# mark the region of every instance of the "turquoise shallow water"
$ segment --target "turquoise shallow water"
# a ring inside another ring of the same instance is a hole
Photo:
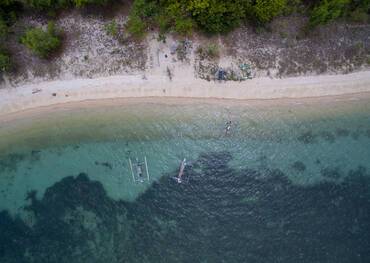
[[[2,226],[11,229],[0,241],[0,259],[13,263],[11,257],[17,251],[16,262],[65,262],[57,256],[63,252],[75,255],[65,261],[84,262],[87,256],[92,262],[186,262],[197,256],[200,262],[243,262],[248,259],[254,262],[288,262],[288,249],[299,239],[311,240],[310,244],[303,243],[289,260],[295,262],[336,262],[368,262],[370,238],[359,234],[369,229],[370,201],[366,178],[370,178],[370,100],[364,99],[327,100],[321,101],[286,101],[282,103],[253,103],[174,101],[164,104],[147,101],[131,101],[109,105],[57,108],[44,113],[34,113],[3,122],[0,128],[0,206]],[[148,161],[151,182],[137,183],[132,180],[128,160],[145,157]],[[176,175],[182,158],[189,160],[185,173],[187,183],[178,186],[169,178]],[[348,237],[344,234],[336,241],[346,238],[350,249],[345,253],[333,248],[338,246],[333,235],[339,229],[353,235]],[[231,132],[225,135],[226,121],[232,121]],[[74,244],[57,251],[68,239]],[[358,179],[365,180],[361,185],[365,188],[356,189]],[[20,245],[9,240],[21,240],[23,249],[15,248]],[[212,245],[211,238],[219,238],[221,243]],[[339,223],[336,225],[328,219],[336,216]],[[252,224],[262,224],[254,228],[265,227],[256,233]],[[262,240],[272,239],[271,248]],[[214,222],[215,228],[208,226],[206,222]],[[333,253],[324,260],[323,254]],[[326,250],[322,250],[322,244],[328,244]],[[250,225],[243,221],[249,216]],[[39,244],[39,249],[33,246],[34,241]],[[65,234],[59,233],[56,224]],[[329,208],[325,204],[336,204]],[[275,204],[275,198],[282,201]],[[199,244],[197,239],[207,244]],[[238,234],[233,232],[239,227]]]

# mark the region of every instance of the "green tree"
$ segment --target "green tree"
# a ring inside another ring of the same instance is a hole
[[[310,18],[310,26],[313,27],[320,24],[324,24],[336,19],[339,17],[344,15],[348,10],[351,0],[323,0],[316,6],[315,6],[311,13]]]
[[[155,18],[153,17],[160,13],[158,12],[160,11],[157,3],[153,1],[149,0],[135,0],[131,9],[130,14],[130,15],[139,17],[140,18],[144,20],[149,20]]]
[[[190,17],[185,5],[184,5],[179,2],[174,2],[170,4],[164,10],[164,14],[161,16],[165,18],[167,28],[170,32],[171,30],[181,34],[184,35],[190,34],[193,28],[193,21]],[[159,28],[163,28],[163,26],[161,27]]]
[[[142,38],[145,34],[146,25],[144,21],[138,16],[134,15],[135,16],[130,16],[128,21],[127,24],[127,29],[129,33],[138,38]]]
[[[74,4],[78,7],[82,7],[86,5],[93,4],[100,5],[104,5],[108,3],[110,1],[108,0],[73,0]]]
[[[0,73],[8,71],[11,67],[11,63],[9,55],[5,52],[4,51],[0,51]]]
[[[26,5],[39,10],[47,10],[54,9],[65,8],[71,5],[71,0],[22,0],[24,1]]]
[[[355,22],[363,23],[367,23],[365,22],[369,21],[369,15],[364,9],[360,8],[357,8],[351,12],[350,15],[350,19]]]
[[[4,39],[8,33],[8,26],[6,24],[4,20],[0,19],[0,40]]]
[[[127,29],[134,37],[140,38],[145,35],[145,30],[150,23],[154,23],[159,14],[159,10],[158,5],[156,2],[149,0],[135,0],[132,6],[127,24]],[[159,21],[159,19],[156,20]]]
[[[258,21],[259,22],[264,24],[265,23],[269,22],[275,17],[283,13],[284,11],[287,7],[287,1],[285,0],[256,0],[256,4],[254,5],[254,9],[255,15]]]
[[[11,25],[12,24],[16,21],[17,14],[16,14],[19,9],[20,9],[19,4],[20,3],[13,0],[0,0],[0,21],[7,26]]]
[[[49,22],[48,27],[46,31],[40,28],[35,28],[29,29],[21,39],[21,43],[23,44],[38,56],[42,58],[46,58],[54,51],[60,46],[61,42],[59,37],[56,33],[54,23]]]
[[[107,34],[113,37],[117,37],[119,31],[119,27],[116,21],[114,20],[111,21],[111,22],[105,25],[105,30]]]
[[[370,0],[352,0],[351,3],[350,7],[351,11],[350,10],[349,16],[352,21],[364,23],[368,22],[370,17]]]
[[[82,7],[90,4],[103,5],[109,2],[109,0],[21,0],[27,5],[36,9],[43,10],[53,10],[63,8],[65,8],[69,6],[73,6]]]
[[[199,26],[199,27],[208,32],[213,33],[224,32],[229,30],[233,28],[238,25],[242,19],[246,17],[247,9],[250,7],[251,1],[247,0],[224,1],[222,0],[190,0],[189,2],[188,9],[191,13],[191,15],[195,20]]]
[[[193,27],[193,23],[192,19],[188,18],[182,18],[175,21],[174,31],[182,35],[188,35],[192,33]]]

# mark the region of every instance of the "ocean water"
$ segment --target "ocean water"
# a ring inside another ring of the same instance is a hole
[[[164,103],[157,100],[131,100],[62,106],[10,116],[0,121],[0,262],[336,262],[370,262],[370,99],[362,96],[341,98],[326,98],[314,100],[267,102],[250,102],[179,100],[168,100]],[[141,161],[147,159],[150,181],[138,182],[133,180],[128,159]],[[172,178],[177,176],[180,164],[183,158],[187,159],[183,183],[179,184]],[[225,123],[231,120],[231,131],[225,134]]]

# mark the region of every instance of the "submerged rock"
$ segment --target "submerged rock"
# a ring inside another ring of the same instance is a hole
[[[306,167],[304,163],[300,161],[297,161],[293,163],[292,166],[293,169],[299,172],[302,172],[306,170]]]

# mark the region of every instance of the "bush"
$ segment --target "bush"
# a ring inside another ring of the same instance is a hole
[[[191,34],[191,32],[193,28],[193,20],[188,16],[188,12],[186,11],[186,7],[179,2],[175,2],[169,5],[168,5],[164,12],[162,16],[166,17],[166,21],[167,25],[169,31],[174,31],[180,34],[185,35]]]
[[[206,59],[215,59],[219,57],[219,49],[218,45],[214,44],[209,44],[209,45],[205,47],[203,46],[199,46],[196,51],[199,56],[201,60]]]
[[[355,10],[350,13],[350,19],[355,22],[361,23],[365,23],[369,21],[369,15],[366,11],[361,8],[356,8]]]
[[[164,34],[165,32],[169,31],[171,27],[169,18],[165,15],[163,14],[159,14],[161,15],[156,16],[155,21],[159,28],[160,34]]]
[[[153,19],[153,17],[159,13],[159,10],[157,6],[156,2],[148,0],[135,0],[132,7],[130,14],[130,15],[140,17],[138,18],[150,20],[148,19]]]
[[[317,25],[321,24],[325,24],[329,22],[338,18],[339,17],[344,15],[348,9],[351,0],[322,0],[312,11],[310,17],[310,21],[309,23],[311,27],[317,26]]]
[[[259,22],[263,24],[269,22],[275,17],[283,13],[284,11],[287,7],[287,1],[285,0],[257,0],[255,5],[254,6],[254,10],[256,18]]]
[[[193,27],[193,21],[189,18],[180,18],[182,19],[177,19],[175,22],[174,31],[182,35],[189,35],[192,33]]]
[[[247,7],[250,7],[250,1],[248,0],[222,1],[224,0],[191,0],[188,9],[200,28],[207,32],[212,33],[226,32],[239,25],[242,19],[246,17]]]
[[[303,14],[306,10],[302,2],[304,1],[300,0],[286,0],[286,6],[284,9],[283,15],[289,15],[293,13],[298,13]]]
[[[185,7],[179,2],[175,2],[170,4],[164,9],[163,13],[159,13],[156,20],[159,22],[158,24],[160,28],[161,32],[172,31],[176,32],[182,35],[187,35],[191,34],[193,27],[193,20],[189,17]]]
[[[74,5],[78,7],[82,7],[90,4],[100,5],[104,5],[108,3],[110,1],[108,0],[73,0]]]
[[[140,17],[135,15],[133,16],[130,15],[129,19],[127,23],[127,28],[128,32],[134,36],[134,37],[141,38],[145,35],[146,24],[144,22]]]
[[[40,10],[45,10],[54,9],[65,8],[71,5],[71,0],[24,0],[25,4],[33,8]]]
[[[219,57],[219,49],[218,45],[214,44],[210,44],[210,46],[209,44],[206,50],[206,54],[211,58],[215,58]]]
[[[20,4],[19,2],[15,2],[14,0],[0,0],[0,22],[4,25],[9,26],[15,22],[17,17],[17,12],[21,9]]]
[[[56,33],[54,23],[50,22],[49,23],[46,31],[40,28],[35,28],[28,30],[25,34],[21,39],[21,43],[23,44],[38,56],[42,58],[46,58],[54,51],[60,46],[61,42],[59,37]]]
[[[5,22],[4,20],[0,19],[0,40],[5,38],[7,36],[8,32],[8,27]]]
[[[129,33],[138,38],[142,38],[145,34],[145,30],[150,23],[154,23],[159,14],[159,10],[156,2],[148,0],[135,0],[131,9],[129,17],[127,24],[127,29]],[[163,19],[165,17],[161,17],[162,21],[162,26],[166,26],[163,23],[167,23]]]
[[[281,14],[285,11],[292,11],[294,6],[299,4],[301,0],[189,0],[185,1],[165,0],[153,1],[155,0],[134,0],[134,2],[131,14],[138,17],[147,25],[158,25],[162,34],[166,31],[174,31],[183,35],[190,34],[196,23],[197,27],[208,33],[220,33],[229,31],[238,26],[241,22],[247,18],[252,19],[260,24],[266,23],[270,21],[276,16]],[[288,6],[288,2],[291,7],[289,10]]]
[[[25,4],[33,8],[40,10],[52,10],[69,7],[69,6],[73,6],[82,7],[91,4],[102,5],[106,4],[110,0],[22,0],[26,3]]]
[[[148,26],[159,26],[161,33],[173,31],[183,34],[189,34],[195,26],[209,33],[220,33],[229,31],[236,27],[243,21],[248,18],[258,26],[262,26],[280,15],[285,15],[299,11],[303,13],[309,10],[302,6],[311,7],[314,2],[313,8],[310,12],[310,27],[326,23],[339,17],[351,14],[352,20],[364,22],[368,20],[370,4],[370,0],[315,0],[311,1],[307,0],[207,0],[188,0],[184,1],[166,0],[135,0],[131,12],[134,22],[141,20],[141,24]]]
[[[105,30],[108,35],[115,37],[117,37],[119,29],[118,25],[115,20],[114,20],[109,23],[105,25]]]
[[[7,71],[11,68],[11,64],[9,55],[5,52],[4,51],[0,51],[0,73],[2,73]]]
[[[187,35],[191,33],[196,23],[200,29],[207,32],[216,33],[228,31],[238,25],[246,16],[247,12],[251,6],[252,0],[189,0],[185,1],[163,0],[156,1],[152,0],[135,0],[131,12],[131,16],[136,23],[139,19],[147,26],[158,26],[161,33],[173,31],[183,35]]]

